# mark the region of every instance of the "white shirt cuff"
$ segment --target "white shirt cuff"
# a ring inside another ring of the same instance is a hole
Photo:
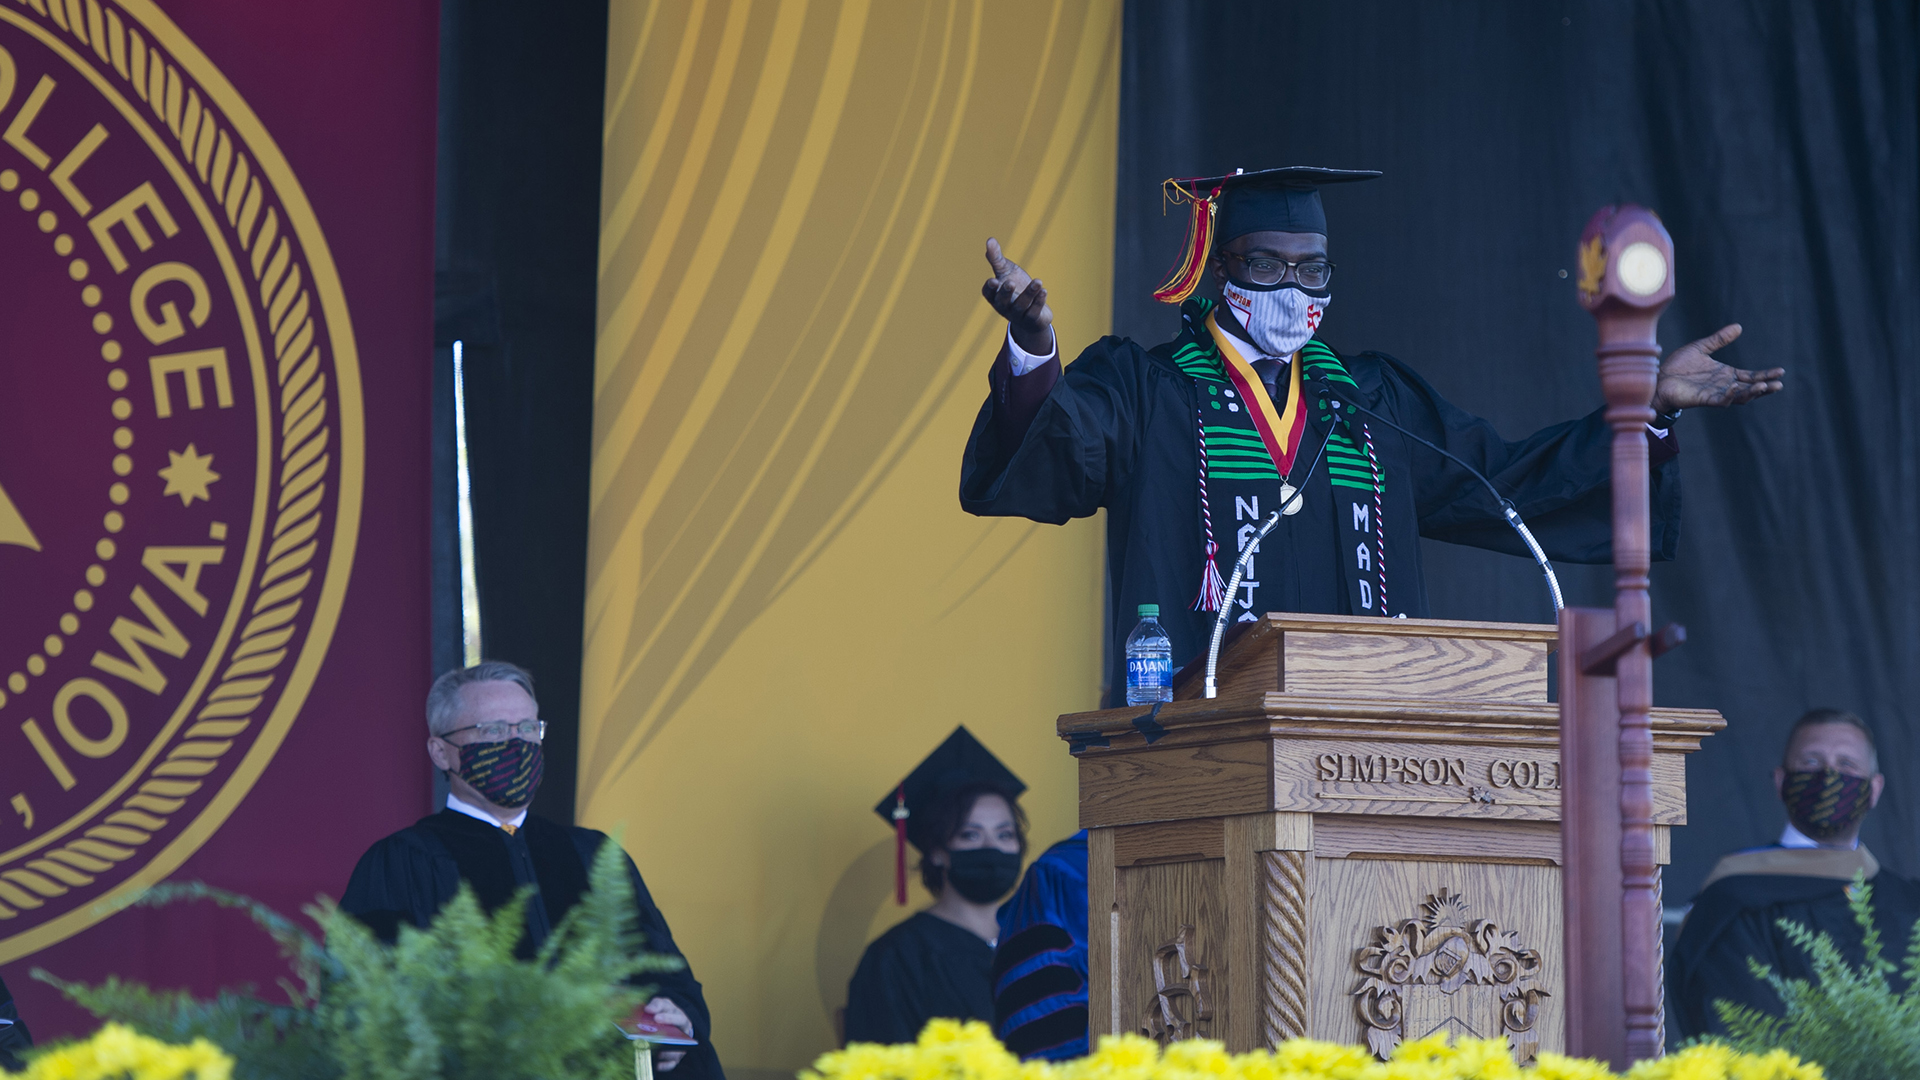
[[[1664,440],[1670,433],[1671,428],[1658,428],[1648,423],[1646,426],[1649,433],[1653,435],[1655,438]]]
[[[1013,337],[1009,325],[1007,333],[1007,345],[1013,375],[1017,377],[1027,374],[1055,358],[1057,354],[1057,337],[1054,341],[1054,347],[1045,355],[1031,354],[1020,347]],[[1049,328],[1050,338],[1054,336],[1051,328]]]

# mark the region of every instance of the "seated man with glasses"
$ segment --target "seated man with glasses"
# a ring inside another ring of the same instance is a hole
[[[1344,396],[1475,465],[1514,503],[1553,559],[1591,563],[1611,561],[1610,431],[1603,408],[1514,442],[1446,401],[1411,367],[1381,352],[1338,353],[1320,337],[1334,274],[1320,186],[1377,178],[1374,171],[1286,168],[1167,183],[1166,194],[1193,207],[1185,253],[1155,298],[1182,305],[1182,330],[1175,340],[1150,348],[1116,336],[1098,339],[1063,370],[1045,287],[987,240],[986,300],[1009,324],[962,462],[960,501],[967,512],[1059,523],[1107,510],[1110,692],[1124,692],[1126,639],[1140,604],[1158,604],[1177,668],[1202,653],[1218,611],[1251,622],[1268,611],[1418,617],[1428,615],[1418,539],[1426,537],[1526,555],[1495,502],[1466,470],[1375,419],[1339,405]],[[1668,430],[1683,408],[1739,404],[1780,389],[1783,370],[1739,371],[1711,358],[1741,332],[1734,324],[1665,357],[1653,401],[1658,413],[1651,450],[1654,553],[1671,559],[1678,540],[1679,471]],[[1258,551],[1234,596],[1225,595],[1234,565],[1264,520],[1278,509],[1286,516]],[[1189,298],[1209,267],[1220,299]]]
[[[535,887],[525,912],[527,931],[517,952],[530,959],[588,888],[588,870],[607,836],[595,830],[562,826],[527,813],[543,771],[542,743],[547,725],[539,719],[531,674],[513,664],[489,661],[441,675],[427,695],[428,756],[450,783],[446,808],[376,843],[357,863],[340,905],[391,943],[404,923],[424,928],[465,881],[489,912],[509,902],[525,886]],[[680,1080],[723,1080],[702,989],[687,966],[676,972],[650,973],[643,980],[659,989],[645,1009],[659,1020],[688,1031],[700,1044],[686,1051],[662,1049],[654,1066]],[[670,931],[630,858],[627,864],[638,910],[638,928],[650,953],[679,955]]]
[[[1788,980],[1818,981],[1810,954],[1782,926],[1783,920],[1829,936],[1853,969],[1864,963],[1865,933],[1849,909],[1856,874],[1871,886],[1871,903],[1887,960],[1899,961],[1920,917],[1920,884],[1884,869],[1859,839],[1863,821],[1881,798],[1885,786],[1872,730],[1859,715],[1834,708],[1816,708],[1802,715],[1789,730],[1780,764],[1772,770],[1775,790],[1784,805],[1786,823],[1776,844],[1731,853],[1717,862],[1687,909],[1668,964],[1667,1015],[1681,1037],[1727,1033],[1719,1005],[1722,1001],[1777,1018],[1786,1012],[1780,995],[1751,969],[1756,962]],[[1896,994],[1906,990],[1909,971],[1888,971],[1888,981]]]

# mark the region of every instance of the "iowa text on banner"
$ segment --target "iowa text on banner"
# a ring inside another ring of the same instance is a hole
[[[420,780],[368,792],[391,771],[377,759],[357,773],[289,738],[297,726],[322,723],[375,759],[398,751],[382,720],[418,710],[416,702],[367,699],[422,680],[390,663],[362,669],[334,654],[335,641],[378,615],[384,646],[424,659],[424,579],[411,561],[361,544],[422,546],[425,515],[388,500],[420,496],[420,456],[395,456],[397,429],[419,438],[429,341],[430,157],[394,171],[391,199],[421,241],[393,240],[388,209],[347,215],[330,176],[301,172],[326,126],[270,125],[290,101],[313,106],[331,33],[299,59],[287,14],[263,17],[238,3],[197,5],[185,26],[143,0],[11,0],[0,12],[0,404],[0,904],[0,963],[36,953],[85,931],[207,847],[198,877],[267,893],[287,909],[344,885],[346,862],[326,839],[372,815],[395,828],[423,804]],[[74,940],[58,974],[156,976],[136,968],[153,951],[116,951],[106,936]],[[381,229],[412,294],[388,295],[335,259],[342,250],[363,269],[370,227]],[[251,969],[243,948],[212,951],[177,975],[270,984],[278,968]],[[277,843],[253,847],[244,869],[218,841],[237,817],[277,823]],[[347,91],[327,104],[364,128],[395,106]],[[365,610],[358,568],[397,587]],[[359,168],[380,170],[390,136],[374,133]],[[417,61],[432,67],[432,21],[412,33]],[[374,497],[385,532],[362,532]],[[431,83],[409,111],[431,116]],[[328,822],[312,812],[347,797]],[[249,76],[246,85],[228,77],[228,60]]]

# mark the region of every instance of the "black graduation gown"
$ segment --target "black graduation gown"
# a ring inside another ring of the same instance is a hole
[[[384,940],[394,941],[401,921],[425,928],[442,905],[454,898],[463,880],[471,884],[481,905],[489,912],[510,901],[518,890],[529,883],[538,887],[526,910],[528,932],[517,951],[530,958],[589,887],[588,870],[607,836],[592,829],[562,826],[530,814],[515,835],[458,811],[443,810],[374,844],[355,867],[340,906],[362,921]],[[638,979],[675,1003],[689,1016],[700,1042],[674,1070],[661,1075],[677,1080],[725,1080],[712,1043],[710,1019],[700,983],[685,966],[678,972],[645,974]],[[630,857],[627,865],[638,911],[637,927],[649,952],[680,955],[667,924]]]
[[[3,980],[0,980],[0,1019],[12,1022],[0,1027],[0,1067],[12,1071],[19,1071],[24,1067],[19,1057],[32,1047],[32,1040],[26,1025],[20,1020],[16,1005]]]
[[[1786,979],[1814,979],[1809,954],[1791,942],[1777,924],[1783,918],[1830,935],[1854,966],[1863,959],[1862,932],[1852,918],[1845,893],[1851,876],[1806,876],[1777,873],[1742,873],[1720,876],[1718,868],[1686,916],[1668,964],[1668,1017],[1683,1038],[1725,1031],[1712,1002],[1723,999],[1778,1017],[1784,1009],[1772,986],[1754,977],[1746,962],[1752,957]],[[1900,966],[1914,922],[1920,918],[1920,885],[1883,870],[1870,875],[1874,911],[1886,958]],[[1723,866],[1745,856],[1769,856],[1808,850],[1772,848],[1728,857]],[[1904,990],[1905,982],[1898,971],[1888,977],[1895,991]]]
[[[1054,525],[1107,510],[1109,705],[1125,703],[1125,643],[1141,603],[1158,604],[1177,670],[1204,651],[1215,613],[1192,610],[1204,557],[1194,420],[1203,391],[1171,358],[1176,341],[1149,350],[1128,339],[1106,337],[1093,344],[1061,372],[1056,361],[1015,379],[1004,344],[989,376],[991,391],[976,419],[961,466],[960,501],[964,510],[982,516],[1019,516]],[[1390,355],[1367,352],[1340,358],[1359,389],[1359,401],[1472,463],[1507,494],[1552,560],[1579,563],[1611,562],[1610,432],[1601,409],[1510,443],[1487,422],[1448,403],[1416,372]],[[1527,556],[1484,488],[1459,467],[1389,429],[1373,425],[1385,478],[1386,551],[1393,562],[1391,610],[1415,618],[1429,615],[1417,536]],[[1306,487],[1303,509],[1283,522],[1262,546],[1263,570],[1262,606],[1300,613],[1346,614],[1350,604],[1336,549],[1342,543],[1324,461]],[[1679,471],[1670,437],[1651,446],[1652,549],[1655,559],[1672,559],[1678,540]],[[1298,452],[1308,462],[1326,435],[1326,428],[1310,421]],[[1225,506],[1215,509],[1217,535],[1230,535],[1235,527]],[[1017,440],[1007,432],[1024,412],[1033,417]]]
[[[845,1023],[846,1042],[903,1043],[915,1041],[924,1025],[933,1018],[977,1019],[992,1024],[994,1017],[991,969],[994,949],[974,933],[931,914],[919,912],[886,932],[868,946],[849,984]]]

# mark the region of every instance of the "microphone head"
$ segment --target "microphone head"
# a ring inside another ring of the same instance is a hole
[[[1336,422],[1344,424],[1349,422],[1348,417],[1341,415],[1343,411],[1334,387],[1324,375],[1315,379],[1311,385],[1316,398],[1320,401],[1320,408],[1315,417],[1316,421],[1330,426]]]

